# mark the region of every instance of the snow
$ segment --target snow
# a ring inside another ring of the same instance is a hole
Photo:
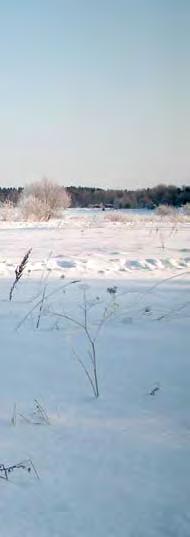
[[[113,222],[106,220],[105,215],[77,215],[68,212],[63,221],[31,224],[8,222],[0,224],[1,257],[0,262],[0,331],[1,353],[0,412],[1,463],[9,465],[31,458],[40,476],[40,480],[22,470],[12,472],[8,481],[1,479],[0,509],[1,517],[1,536],[6,537],[159,537],[190,537],[189,478],[190,430],[189,406],[190,402],[189,318],[190,314],[189,286],[190,280],[190,223],[181,220],[174,229],[173,222],[138,216],[126,222]],[[90,306],[88,320],[90,333],[94,335],[105,312],[110,313],[96,340],[97,365],[100,393],[100,397],[95,399],[86,375],[75,358],[76,351],[86,364],[90,365],[86,336],[81,327],[60,315],[83,321],[84,293]],[[24,421],[20,415],[31,416],[35,398],[40,402],[48,414],[50,425],[37,425]],[[14,278],[14,270],[30,247],[32,251],[24,274],[14,289],[12,301],[9,303],[9,290]],[[45,285],[45,295],[39,329],[35,328]],[[10,424],[15,403],[17,415],[16,425]],[[156,386],[155,395],[149,395]]]
[[[148,214],[142,216],[134,215],[123,221],[123,213],[121,221],[108,220],[112,213],[105,214],[104,212],[89,216],[78,213],[74,216],[73,212],[68,212],[63,220],[51,221],[44,223],[0,222],[1,253],[0,258],[0,274],[12,275],[19,257],[21,257],[29,247],[33,248],[33,254],[27,268],[30,274],[42,271],[46,268],[57,277],[61,271],[66,277],[98,278],[103,276],[107,278],[126,278],[126,272],[141,271],[154,271],[161,273],[175,269],[190,268],[190,249],[189,240],[190,222],[183,218],[178,221],[168,221]],[[113,213],[112,217],[116,219],[117,215]],[[7,242],[7,232],[9,237]]]

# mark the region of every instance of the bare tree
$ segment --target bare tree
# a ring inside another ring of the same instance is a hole
[[[50,218],[59,216],[61,209],[65,209],[69,207],[71,203],[71,197],[64,188],[50,180],[44,177],[41,181],[35,182],[25,188],[22,196],[20,202],[20,206],[24,219],[29,220],[37,220],[48,221]]]

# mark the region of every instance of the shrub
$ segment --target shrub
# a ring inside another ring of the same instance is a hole
[[[132,216],[130,213],[129,215],[120,213],[118,212],[109,212],[111,213],[107,213],[104,218],[105,218],[106,221],[113,223],[126,223],[132,220]]]
[[[35,220],[48,221],[50,218],[59,216],[61,209],[65,209],[69,207],[71,202],[70,196],[63,187],[45,178],[40,181],[33,183],[24,189],[24,192],[21,198],[20,207],[22,212],[22,216],[27,220]]]
[[[6,200],[5,202],[1,204],[0,209],[0,219],[3,221],[10,221],[14,219],[15,213],[15,209],[13,204],[10,200]]]
[[[163,217],[169,218],[171,217],[173,218],[177,216],[177,211],[175,207],[167,205],[162,204],[158,206],[155,211],[156,215]]]
[[[186,203],[184,206],[183,211],[186,216],[190,216],[190,203]]]

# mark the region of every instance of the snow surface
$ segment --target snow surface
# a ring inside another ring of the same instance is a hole
[[[118,222],[107,220],[104,214],[93,216],[77,216],[69,213],[63,221],[44,224],[0,223],[1,258],[0,263],[0,320],[1,364],[0,401],[1,464],[12,464],[31,458],[40,476],[40,480],[22,470],[12,472],[8,481],[1,479],[0,510],[0,535],[5,537],[190,537],[190,486],[189,471],[190,449],[190,385],[189,332],[190,302],[189,294],[190,272],[190,226],[188,222],[167,222],[163,219],[136,218],[128,221]],[[99,400],[94,398],[88,380],[76,359],[75,352],[90,366],[86,337],[80,326],[61,316],[66,315],[80,323],[84,317],[83,302],[84,292],[89,306],[88,324],[91,335],[96,334],[101,318],[107,318],[96,340],[97,365],[100,391]],[[48,413],[50,425],[37,425],[29,423],[20,416],[30,417],[35,398],[39,400]],[[14,278],[14,270],[30,247],[32,252],[24,274],[13,291],[13,298],[9,303],[9,291]],[[45,294],[39,328],[36,328],[44,287]],[[16,425],[10,424],[15,403],[16,407]],[[155,395],[149,395],[156,388]]]
[[[37,272],[37,276],[46,269],[54,273],[55,278],[61,274],[70,277],[94,278],[113,277],[126,279],[126,273],[136,271],[145,272],[154,271],[163,275],[165,271],[190,269],[190,247],[189,240],[190,224],[187,220],[177,221],[169,221],[151,215],[140,216],[131,216],[120,215],[124,220],[118,221],[110,220],[118,217],[117,213],[97,213],[93,216],[76,214],[67,212],[64,219],[45,223],[0,222],[1,253],[0,258],[0,275],[8,276],[14,272],[15,265],[29,247],[33,249],[33,254],[27,268],[28,274]]]

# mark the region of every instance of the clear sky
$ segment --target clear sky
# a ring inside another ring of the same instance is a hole
[[[190,184],[190,30],[190,0],[0,0],[0,185],[22,185],[32,180],[47,176],[63,184],[127,188],[153,185],[160,182],[180,184]]]

